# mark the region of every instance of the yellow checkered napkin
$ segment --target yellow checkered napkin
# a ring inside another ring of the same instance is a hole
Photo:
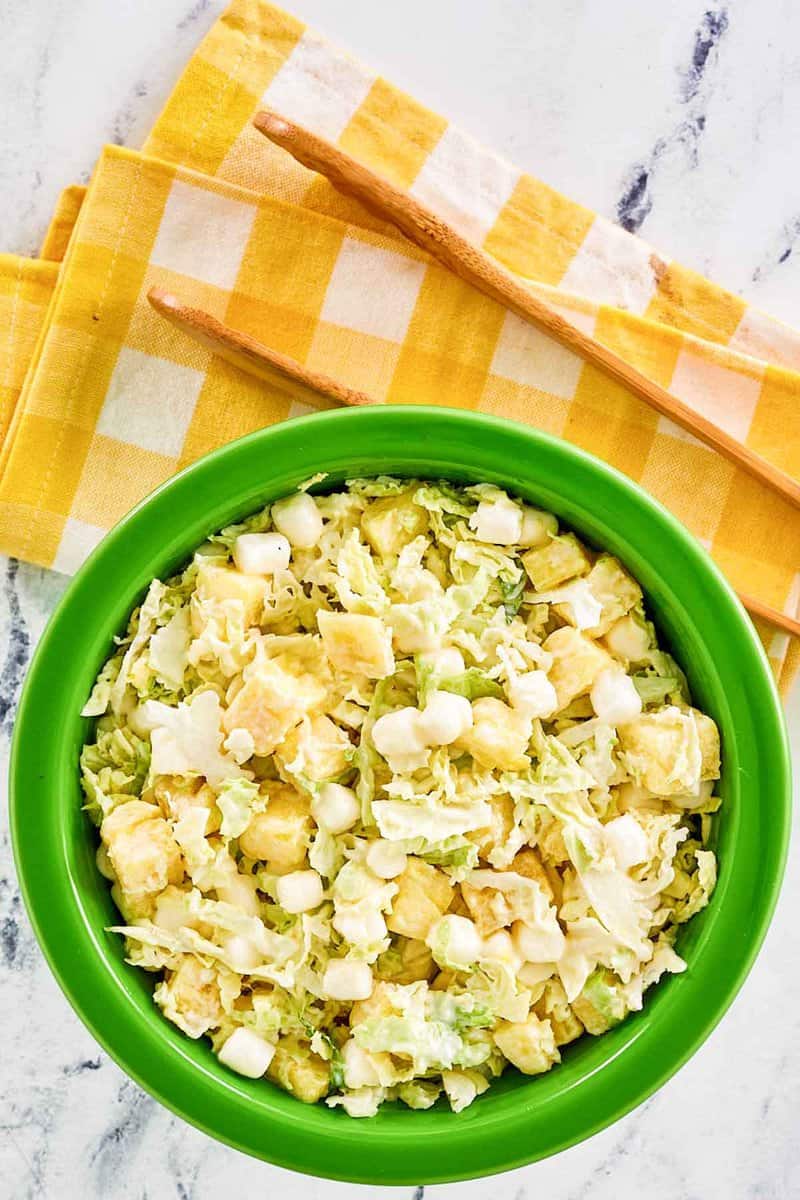
[[[0,255],[0,448],[10,446],[9,432],[17,416],[19,399],[45,320],[58,275],[58,266],[52,262],[11,255]]]
[[[146,493],[196,456],[243,433],[303,411],[209,354],[159,319],[144,299],[151,285],[166,287],[275,347],[386,402],[442,403],[500,413],[557,433],[619,466],[671,507],[710,550],[735,585],[786,611],[797,611],[800,523],[794,510],[579,359],[461,282],[249,130],[253,113],[264,103],[313,128],[409,188],[484,246],[587,331],[791,474],[800,475],[800,375],[800,337],[500,160],[268,4],[238,0],[213,29],[193,58],[141,154],[109,147],[103,154],[87,194],[68,189],[47,239],[46,252],[62,267],[0,260],[0,325],[8,341],[6,435],[0,461],[0,548],[24,558],[72,572],[106,530]],[[766,626],[761,632],[783,685],[797,666],[797,648]],[[22,366],[31,364],[20,396]]]

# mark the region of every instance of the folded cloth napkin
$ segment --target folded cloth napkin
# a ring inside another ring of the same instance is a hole
[[[71,573],[111,525],[145,494],[195,457],[241,434],[307,410],[211,355],[158,318],[145,301],[150,286],[164,286],[268,344],[386,402],[442,403],[497,413],[546,429],[592,451],[632,476],[673,510],[706,546],[734,585],[793,615],[800,600],[800,524],[796,510],[571,353],[472,289],[255,133],[249,123],[260,106],[272,107],[340,145],[420,197],[596,338],[790,474],[800,476],[800,336],[500,159],[284,14],[261,0],[235,0],[198,48],[140,153],[109,146],[103,153],[88,188],[64,192],[39,261],[0,256],[0,432],[0,550]],[[799,645],[765,625],[758,628],[784,690],[800,664]]]

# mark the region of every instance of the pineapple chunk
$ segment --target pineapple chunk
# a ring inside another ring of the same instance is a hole
[[[355,1031],[359,1025],[371,1020],[390,1017],[402,1017],[405,1013],[409,998],[409,986],[394,979],[390,982],[378,979],[369,998],[353,1003],[349,1016],[350,1031]],[[388,1052],[361,1052],[366,1055],[369,1065],[379,1078],[381,1084],[385,1086],[413,1078],[415,1072],[411,1059],[405,1054],[392,1054]],[[347,1079],[347,1052],[346,1054],[345,1078]],[[409,979],[410,984],[418,981]]]
[[[280,747],[275,751],[275,759],[280,771],[289,771],[295,761],[299,763],[298,769],[311,780],[318,782],[337,778],[349,768],[347,753],[352,748],[349,738],[328,716],[316,715],[309,718],[304,718],[300,725],[289,731]]]
[[[613,659],[604,649],[584,634],[571,627],[562,627],[551,634],[544,643],[543,649],[552,655],[553,662],[549,672],[549,679],[555,689],[560,710],[570,704],[572,700],[588,692],[598,674],[603,670],[613,665]]]
[[[281,783],[270,783],[269,787],[269,801],[265,812],[255,814],[239,840],[240,849],[246,857],[268,863],[271,870],[279,875],[301,868],[305,863],[312,830],[309,801],[291,786]]]
[[[378,958],[375,969],[376,978],[403,985],[430,979],[436,969],[430,949],[423,941],[399,936],[393,937],[391,947]]]
[[[201,780],[192,776],[170,775],[158,775],[152,786],[143,792],[143,799],[156,801],[164,818],[178,819],[195,804],[194,798],[202,784]]]
[[[634,781],[655,795],[666,796],[697,792],[699,787],[703,763],[697,722],[691,711],[686,714],[673,705],[655,712],[643,713],[633,721],[620,727],[618,732],[626,763]],[[708,768],[713,765],[709,757]]]
[[[561,1046],[573,1041],[583,1033],[585,1028],[568,1003],[563,986],[559,979],[553,978],[546,982],[541,996],[532,1009],[539,1018],[549,1020],[553,1032],[556,1045]]]
[[[542,857],[546,867],[552,870],[550,876],[551,882],[558,893],[558,889],[554,883],[553,875],[557,875],[556,866],[569,862],[569,854],[566,847],[560,822],[554,818],[544,818],[537,836],[537,850]]]
[[[233,905],[249,916],[261,916],[261,904],[258,896],[257,881],[251,874],[239,872],[237,862],[229,856],[217,865],[215,890],[217,899]]]
[[[489,886],[479,887],[465,881],[460,884],[462,894],[470,915],[483,936],[489,936],[493,933],[512,924],[516,920],[524,920],[529,914],[523,898],[519,895]],[[499,872],[498,876],[508,879],[508,872]],[[489,877],[493,872],[485,871],[480,873]]]
[[[443,590],[447,588],[452,581],[450,574],[448,555],[434,543],[428,545],[424,558],[424,561],[429,571],[439,582]]]
[[[590,637],[599,637],[607,633],[611,627],[642,600],[641,588],[614,557],[604,553],[595,562],[586,578],[589,589],[602,608],[600,619],[596,625],[585,631]],[[558,604],[555,609],[564,620],[573,623],[573,615],[571,606],[567,604]]]
[[[179,820],[188,814],[192,808],[203,807],[209,811],[209,819],[206,826],[206,833],[216,832],[220,824],[220,815],[216,808],[216,794],[211,787],[200,779],[188,777],[164,775],[156,778],[152,789],[154,798],[165,818]]]
[[[309,1044],[292,1035],[280,1039],[267,1072],[270,1079],[305,1103],[315,1103],[328,1093],[330,1085],[330,1065],[310,1050]]]
[[[561,1060],[549,1020],[541,1020],[532,1012],[524,1023],[501,1022],[494,1034],[495,1043],[507,1059],[523,1073],[531,1075],[545,1072]]]
[[[365,615],[319,611],[318,624],[327,654],[334,668],[348,674],[365,675],[369,678],[382,679],[394,671],[394,659],[390,632],[378,617]]]
[[[488,769],[523,770],[529,765],[527,750],[531,734],[531,720],[523,713],[512,708],[499,699],[484,696],[473,703],[473,726],[457,743],[464,747],[480,765]]]
[[[377,555],[386,558],[397,557],[403,548],[415,538],[427,532],[429,519],[424,509],[414,503],[412,490],[372,501],[368,506],[361,519],[361,527],[365,537]]]
[[[325,698],[325,688],[309,674],[297,676],[285,668],[279,660],[265,659],[259,666],[258,670],[248,678],[224,714],[223,727],[227,733],[238,728],[245,728],[253,738],[255,753],[260,756],[272,754],[292,728],[297,725],[308,711],[322,703]]]
[[[397,879],[398,891],[393,901],[392,910],[386,921],[389,931],[422,941],[426,939],[431,926],[449,907],[453,893],[453,886],[446,874],[421,859],[411,856],[403,873]]]
[[[506,927],[511,924],[513,917],[507,897],[504,893],[490,888],[477,888],[463,881],[461,887],[463,897],[471,917],[482,936],[487,937],[498,930]]]
[[[164,929],[171,931],[176,931],[183,927],[198,929],[203,924],[199,918],[190,914],[188,904],[190,893],[174,885],[170,885],[159,894],[155,902],[153,919],[154,923]]]
[[[470,918],[470,912],[464,900],[459,884],[456,884],[451,902],[448,908],[447,913]]]
[[[606,647],[614,656],[626,665],[640,662],[645,659],[651,647],[651,637],[650,632],[643,618],[630,611],[626,616],[615,622],[607,631],[603,639]]]
[[[505,845],[514,827],[514,802],[509,794],[495,794],[484,797],[492,812],[490,825],[467,833],[467,837],[477,845],[480,857],[488,862],[490,856],[496,849]]]
[[[551,880],[539,855],[535,849],[526,848],[518,852],[510,864],[509,870],[537,882],[551,903],[555,903],[555,895]]]
[[[712,718],[696,709],[692,708],[690,712],[694,719],[698,734],[701,756],[701,781],[717,780],[720,776],[720,740],[718,728]]]
[[[367,999],[354,1002],[350,1011],[349,1022],[351,1029],[368,1020],[394,1015],[397,1011],[392,1003],[393,989],[393,983],[385,981],[377,981],[374,986],[372,993]]]
[[[192,955],[183,955],[176,970],[156,989],[155,998],[167,1017],[192,1038],[197,1038],[219,1026],[224,1017],[224,1012],[221,1004],[216,971]]]
[[[572,1003],[572,1010],[583,1024],[585,1031],[591,1035],[598,1036],[606,1032],[611,1026],[610,1022],[604,1017],[599,1012],[585,996],[578,996]]]
[[[570,533],[553,537],[545,546],[533,549],[522,555],[522,563],[536,591],[547,591],[589,570],[591,563],[586,549],[574,535]]]
[[[184,876],[184,865],[179,847],[168,824],[157,807],[139,800],[132,800],[119,806],[106,816],[101,827],[101,837],[122,890],[130,896],[157,893],[169,885],[181,882]]]
[[[353,1003],[349,1015],[350,1030],[355,1031],[359,1025],[374,1019],[403,1016],[408,999],[408,986],[395,979],[389,981],[377,979],[369,998]],[[387,1052],[362,1052],[384,1086],[414,1077],[414,1069],[410,1059],[404,1055],[393,1055]],[[345,1067],[345,1079],[348,1074]],[[409,979],[409,983],[417,981]]]
[[[202,561],[198,569],[197,578],[197,594],[200,600],[211,599],[223,602],[228,601],[235,601],[241,604],[243,609],[245,626],[257,625],[263,612],[265,593],[265,581],[263,577],[244,574],[232,568],[218,565],[208,561]]]
[[[154,916],[157,893],[126,893],[122,891],[119,881],[115,881],[110,888],[110,893],[115,905],[124,918],[127,925],[143,919],[150,919]]]

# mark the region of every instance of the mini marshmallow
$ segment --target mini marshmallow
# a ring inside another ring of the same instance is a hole
[[[218,1060],[241,1075],[251,1078],[258,1078],[264,1075],[271,1062],[275,1052],[275,1047],[252,1030],[239,1026],[227,1039],[218,1053]]]
[[[256,946],[246,937],[239,935],[232,935],[226,939],[224,946],[233,970],[243,975],[264,961]]]
[[[366,909],[353,905],[342,905],[333,916],[332,925],[350,945],[371,946],[385,938],[387,934],[386,922],[382,913],[375,909]]]
[[[372,729],[372,738],[375,748],[387,761],[394,772],[412,768],[424,762],[427,745],[419,723],[419,710],[413,707],[405,707],[379,717],[375,722]]]
[[[314,498],[306,493],[300,493],[278,502],[272,505],[271,516],[276,529],[287,538],[292,547],[300,549],[309,549],[317,544],[323,529],[323,522]]]
[[[519,545],[526,548],[531,548],[545,545],[550,538],[556,535],[558,528],[558,523],[554,514],[525,505],[523,509],[521,533],[519,539]]]
[[[321,878],[317,872],[312,870],[301,870],[288,873],[278,878],[276,887],[278,902],[285,911],[294,914],[309,911],[319,906],[323,897],[323,887]]]
[[[633,682],[625,673],[617,669],[609,668],[600,672],[593,684],[590,693],[590,701],[598,718],[609,725],[616,726],[627,723],[635,719],[642,712],[642,702]]]
[[[366,856],[366,863],[370,870],[380,878],[388,880],[396,877],[403,873],[407,864],[407,856],[404,850],[397,844],[384,839],[377,839],[370,843]]]
[[[519,506],[510,501],[481,501],[476,511],[469,519],[469,525],[479,540],[492,544],[503,545],[518,544],[522,533],[523,515]]]
[[[456,676],[465,673],[465,664],[463,656],[457,647],[443,647],[420,655],[420,665],[430,668],[440,677]]]
[[[334,959],[329,962],[323,975],[322,986],[324,994],[330,999],[342,1001],[367,1000],[373,991],[373,979],[371,970],[368,964],[348,959]]]
[[[548,718],[558,710],[557,694],[545,671],[536,669],[518,675],[509,681],[507,690],[511,706],[531,718]]]
[[[466,967],[474,963],[483,955],[483,940],[472,920],[456,914],[446,914],[432,924],[425,942],[432,951],[434,959]]]
[[[349,1038],[341,1049],[345,1086],[350,1089],[365,1087],[380,1086],[380,1080],[372,1056],[357,1043],[353,1038]]]
[[[361,813],[361,805],[353,789],[337,783],[327,782],[322,784],[317,795],[313,799],[311,805],[312,815],[319,826],[334,835],[342,833],[351,828],[359,818]]]
[[[625,870],[648,859],[648,840],[641,826],[631,814],[627,813],[610,821],[603,827],[606,840],[620,869]]]
[[[434,691],[430,695],[426,704],[419,717],[418,726],[427,745],[449,745],[454,742],[471,728],[473,723],[472,705],[467,698],[443,691]]]
[[[237,569],[246,575],[267,576],[286,569],[290,562],[291,548],[286,537],[279,533],[270,532],[239,535],[234,543],[233,556]]]

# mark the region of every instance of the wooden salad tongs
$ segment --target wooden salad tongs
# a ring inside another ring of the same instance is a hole
[[[255,116],[254,128],[305,166],[326,177],[337,190],[352,197],[379,218],[397,227],[406,237],[462,279],[547,334],[641,398],[645,402],[779,494],[795,507],[800,508],[800,484],[664,389],[605,346],[590,337],[539,298],[504,267],[408,193],[400,189],[330,143],[278,114],[264,111]],[[164,317],[229,362],[255,376],[304,395],[324,395],[343,405],[362,405],[378,402],[273,350],[248,335],[232,329],[209,314],[182,303],[179,298],[154,287],[147,298]],[[800,637],[800,621],[741,593],[740,600],[751,613],[790,633]]]

